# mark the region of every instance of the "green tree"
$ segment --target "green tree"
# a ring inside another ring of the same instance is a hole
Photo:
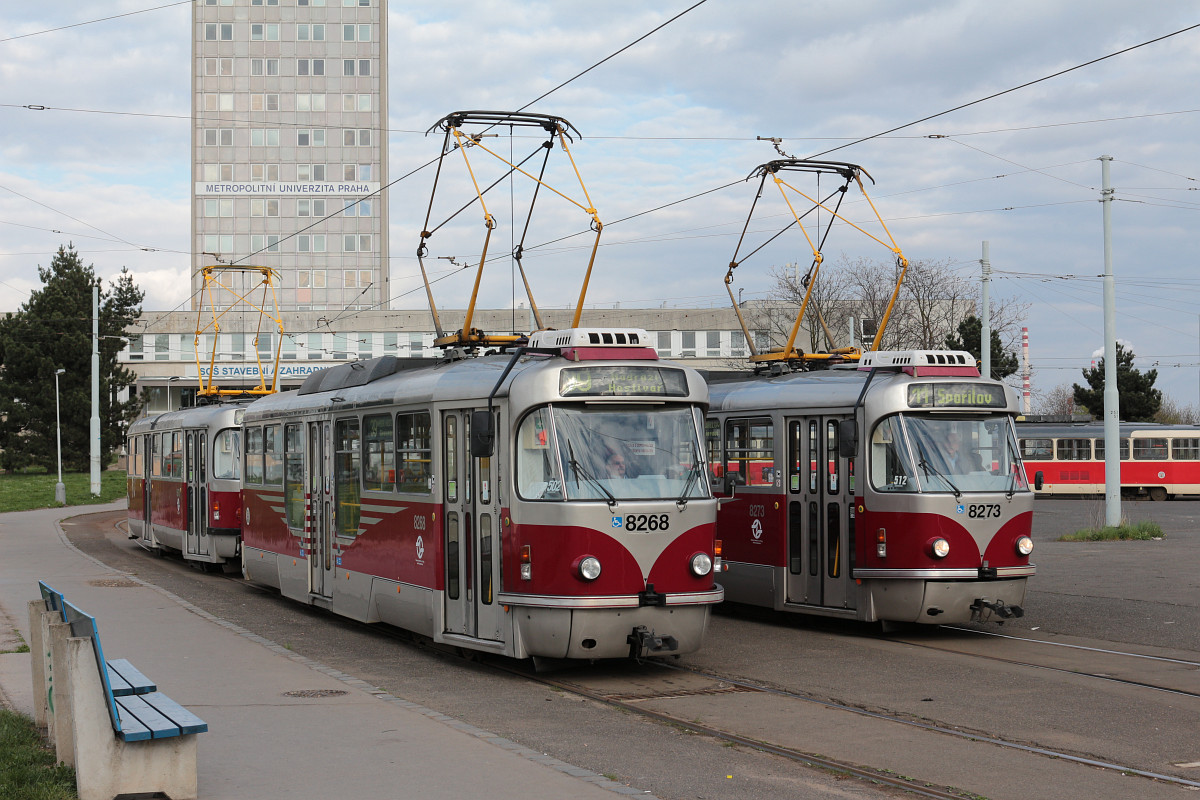
[[[57,465],[55,370],[66,370],[59,378],[63,469],[80,472],[89,468],[90,450],[92,321],[92,288],[100,285],[99,338],[101,465],[108,465],[113,452],[120,446],[125,425],[135,417],[139,402],[135,396],[121,403],[118,394],[135,383],[136,375],[116,361],[124,343],[125,330],[139,317],[144,293],[136,287],[126,268],[106,292],[92,265],[85,266],[72,244],[58,250],[48,267],[38,267],[42,285],[16,313],[6,314],[0,323],[0,417],[6,421],[0,428],[0,466],[12,470],[36,465],[54,471]]]
[[[1157,370],[1150,370],[1144,374],[1133,368],[1134,352],[1126,349],[1118,342],[1116,346],[1117,354],[1116,368],[1121,420],[1136,422],[1151,421],[1162,404],[1162,392],[1153,388],[1157,376]],[[1073,385],[1074,397],[1077,405],[1084,406],[1095,416],[1102,416],[1104,407],[1105,369],[1105,359],[1101,358],[1096,367],[1082,370],[1082,375],[1091,388],[1087,389],[1077,384]]]
[[[964,318],[959,324],[956,331],[945,338],[945,346],[951,350],[964,350],[971,353],[977,361],[981,360],[982,321],[973,314]],[[991,348],[990,359],[991,378],[999,380],[1017,372],[1019,365],[1016,354],[1004,351],[999,331],[994,328],[990,330]]]

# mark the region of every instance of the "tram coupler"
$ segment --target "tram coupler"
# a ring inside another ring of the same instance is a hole
[[[648,583],[645,591],[638,594],[639,602],[639,607],[654,606],[666,606],[666,595],[656,592],[653,583]]]
[[[674,636],[666,635],[660,636],[644,626],[636,626],[627,637],[627,641],[630,645],[630,658],[637,659],[652,655],[674,652],[679,648],[678,640]]]
[[[989,611],[1002,619],[1017,618],[1023,617],[1024,611],[1022,607],[1014,605],[1008,605],[1000,601],[989,601],[985,598],[977,598],[970,607],[972,614],[972,621],[984,622],[983,611]]]

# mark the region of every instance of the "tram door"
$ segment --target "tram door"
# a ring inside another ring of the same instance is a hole
[[[330,451],[332,440],[331,422],[327,421],[308,422],[308,439],[305,492],[308,511],[306,543],[310,576],[310,593],[324,597],[330,597],[332,585],[332,547],[331,538],[333,510],[332,493],[332,458]]]
[[[147,438],[144,468],[146,477],[144,496],[144,522],[141,540],[145,546],[151,547],[155,546],[154,528],[156,517],[153,510],[154,506],[154,479],[162,476],[162,468],[163,438],[170,434],[156,433],[151,433]]]
[[[151,526],[152,522],[151,503],[151,490],[152,482],[151,468],[153,447],[152,442],[156,437],[155,433],[148,436],[140,437],[140,451],[137,456],[141,459],[142,481],[142,524],[141,539],[147,543],[151,540]]]
[[[473,458],[470,452],[470,409],[443,412],[442,422],[445,574],[444,579],[444,628],[447,633],[456,633],[488,640],[502,640],[503,609],[496,599],[500,577],[500,517],[497,490],[498,451],[488,458]]]
[[[209,555],[209,533],[207,521],[208,500],[206,486],[206,459],[207,433],[202,431],[188,431],[186,435],[185,465],[188,511],[186,529],[186,553],[190,555]]]
[[[791,602],[834,608],[852,609],[856,605],[851,576],[853,548],[853,489],[852,460],[839,456],[838,425],[841,417],[821,416],[788,419],[787,599]]]

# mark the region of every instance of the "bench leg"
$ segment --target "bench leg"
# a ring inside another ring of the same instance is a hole
[[[47,688],[48,710],[48,734],[55,746],[57,761],[73,767],[75,763],[73,739],[73,707],[68,669],[68,643],[71,637],[70,624],[62,622],[52,622],[49,626],[49,649],[50,654],[49,683]]]
[[[67,641],[67,675],[71,688],[74,722],[74,752],[79,800],[110,800],[121,794],[162,792],[174,800],[194,800],[197,796],[197,734],[135,742],[125,742],[114,733],[108,711],[107,701],[96,663],[91,639],[73,638]]]
[[[52,674],[49,647],[49,626],[55,613],[47,611],[43,600],[29,601],[28,608],[35,724],[45,732],[48,728],[49,700]]]

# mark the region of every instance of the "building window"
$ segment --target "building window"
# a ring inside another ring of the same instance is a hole
[[[297,131],[297,146],[304,147],[311,146],[318,147],[325,146],[326,142],[325,133],[325,129],[302,129]]]
[[[672,333],[669,331],[659,331],[657,334],[657,354],[663,357],[670,357],[672,354]]]
[[[351,217],[356,216],[367,217],[371,216],[371,200],[367,199],[359,200],[345,200],[344,216]]]
[[[322,217],[326,216],[326,201],[323,199],[316,199],[312,200],[306,199],[297,200],[297,217],[308,217],[313,216],[318,217]]]
[[[255,253],[261,252],[265,250],[271,252],[279,252],[279,235],[262,235],[256,234],[251,236],[251,250]]]
[[[345,24],[343,27],[343,42],[352,42],[356,41],[363,42],[371,42],[371,25],[367,24],[361,24],[357,25],[351,24]]]
[[[204,58],[204,74],[207,76],[233,76],[233,58]]]
[[[128,356],[128,360],[135,361],[139,361],[143,360],[143,337],[140,335],[129,335],[127,352]]]
[[[279,137],[279,129],[250,129],[251,139],[250,143],[252,147],[273,146],[279,146],[280,142]]]
[[[203,180],[207,182],[229,182],[233,180],[233,164],[211,164],[207,163],[203,165]]]
[[[279,199],[269,199],[255,198],[251,200],[251,217],[279,217]]]
[[[296,37],[297,41],[325,41],[325,24],[297,24],[296,29]]]
[[[323,59],[299,59],[297,62],[297,69],[296,74],[299,76],[325,76],[325,63]]]
[[[682,344],[681,357],[696,357],[696,335],[695,331],[681,331]]]
[[[204,129],[204,146],[233,146],[233,129]]]
[[[372,274],[371,270],[348,270],[344,272],[344,284],[346,289],[365,289],[371,285],[372,281]]]
[[[343,252],[372,252],[372,234],[348,234],[344,236],[344,245]]]
[[[731,331],[731,349],[730,354],[734,357],[744,357],[746,354],[746,341],[745,334],[741,331]]]
[[[205,23],[205,40],[210,41],[233,41],[233,25],[230,23]]]
[[[343,97],[343,106],[342,110],[345,112],[369,112],[373,110],[373,96],[370,94],[345,94]]]
[[[321,253],[326,252],[326,234],[303,234],[297,236],[297,252],[308,252]]]
[[[250,164],[251,181],[259,182],[266,181],[279,181],[279,164]]]
[[[279,25],[275,23],[251,23],[251,41],[279,41]]]
[[[279,94],[250,94],[250,111],[279,111]],[[231,105],[229,110],[233,110]]]
[[[303,182],[324,182],[326,172],[324,164],[297,164],[297,180]]]
[[[708,331],[706,333],[707,355],[711,357],[720,355],[721,345],[721,333],[718,331]]]

